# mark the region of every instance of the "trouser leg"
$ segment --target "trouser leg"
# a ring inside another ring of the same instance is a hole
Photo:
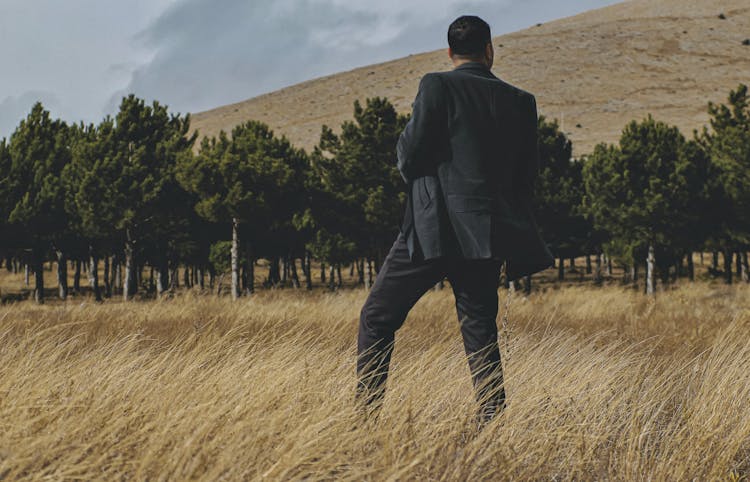
[[[410,309],[426,291],[446,275],[443,261],[412,262],[403,235],[399,234],[384,262],[378,274],[368,297],[361,311],[358,338],[357,383],[357,398],[367,404],[379,404],[382,400],[396,331],[401,327]]]
[[[479,416],[481,422],[486,422],[505,407],[505,395],[498,340],[498,333],[496,321],[498,310],[498,297],[497,293],[500,265],[497,261],[484,260],[480,261],[463,261],[448,276],[453,288],[456,301],[456,307],[465,349],[480,409]]]

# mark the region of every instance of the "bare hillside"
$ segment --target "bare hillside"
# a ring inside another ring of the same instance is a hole
[[[573,141],[576,155],[589,153],[597,142],[615,141],[626,122],[652,114],[658,119],[677,124],[687,135],[707,122],[706,105],[708,101],[723,101],[729,91],[741,82],[750,83],[750,46],[743,45],[743,40],[750,38],[750,0],[633,0],[494,38],[496,57],[494,72],[500,78],[536,94],[541,113],[560,120]],[[204,135],[214,135],[248,119],[262,120],[300,147],[310,148],[316,143],[323,123],[337,128],[343,120],[351,118],[353,100],[377,96],[388,97],[400,111],[408,112],[421,76],[427,72],[452,68],[444,50],[440,49],[313,80],[241,102],[193,115],[193,125]]]

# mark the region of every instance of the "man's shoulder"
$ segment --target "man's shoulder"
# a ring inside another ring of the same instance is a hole
[[[531,93],[527,91],[505,81],[503,79],[497,78],[497,80],[502,89],[510,95],[516,97],[523,102],[528,103],[535,103],[535,96]]]
[[[493,74],[491,79],[484,78],[492,81],[497,85],[498,89],[509,95],[516,97],[525,102],[535,102],[535,96],[531,93],[504,80],[498,77]],[[455,70],[429,72],[422,77],[422,82],[435,84],[445,79],[449,79],[455,77],[461,77],[465,76],[465,73],[459,70]]]
[[[441,85],[443,76],[450,72],[436,71],[434,72],[429,72],[423,75],[420,80],[420,85]]]

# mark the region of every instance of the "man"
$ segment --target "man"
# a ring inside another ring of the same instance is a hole
[[[408,201],[401,230],[378,275],[361,313],[358,339],[357,398],[373,409],[382,401],[395,334],[418,299],[432,286],[447,276],[454,292],[461,331],[478,402],[480,422],[485,423],[506,406],[497,336],[498,284],[502,262],[506,262],[506,273],[511,280],[542,270],[553,264],[553,259],[540,237],[530,210],[532,188],[538,165],[536,104],[533,96],[498,79],[491,71],[494,55],[489,25],[477,16],[461,16],[448,29],[448,54],[454,65],[453,71],[427,74],[421,80],[410,120],[400,137],[397,145],[398,169],[408,185]]]

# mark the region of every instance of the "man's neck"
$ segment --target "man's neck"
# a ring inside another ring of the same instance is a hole
[[[469,63],[479,63],[483,65],[488,68],[489,68],[485,59],[477,58],[468,58],[464,57],[464,58],[455,57],[451,60],[453,60],[454,69],[462,65]]]

